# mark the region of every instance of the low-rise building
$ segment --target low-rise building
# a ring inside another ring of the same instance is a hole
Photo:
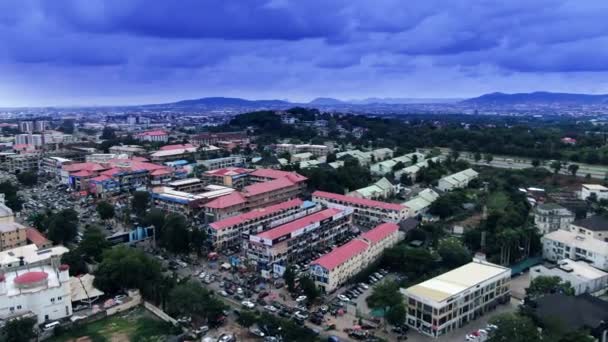
[[[394,246],[398,241],[398,236],[399,226],[392,223],[383,223],[358,237],[324,255],[310,263],[310,272],[318,288],[327,293],[332,292],[354,276],[360,273],[363,269],[377,260],[385,249]]]
[[[169,182],[165,185],[177,191],[180,191],[192,193],[199,193],[204,191],[206,184],[201,179],[197,178],[188,178],[184,179],[181,179]]]
[[[602,185],[596,184],[583,184],[580,193],[581,199],[585,200],[591,197],[597,200],[608,199],[608,188]]]
[[[383,199],[387,198],[391,196],[395,193],[395,186],[386,178],[384,177],[372,184],[372,185],[362,188],[358,189],[347,194],[349,196],[351,196],[366,199]]]
[[[169,137],[169,135],[166,131],[162,130],[155,130],[151,131],[148,131],[139,133],[134,136],[135,139],[140,141],[153,142],[167,142]]]
[[[310,160],[315,156],[310,152],[302,152],[304,153],[299,153],[291,155],[290,161],[292,162],[290,163],[297,163]]]
[[[146,150],[142,147],[138,145],[117,145],[109,148],[109,152],[115,154],[123,154],[128,156],[129,158],[138,155],[142,155],[146,153]]]
[[[409,216],[413,217],[425,214],[433,202],[437,200],[440,196],[438,193],[431,189],[425,189],[420,191],[416,196],[407,201],[402,204],[409,208]]]
[[[247,133],[244,131],[236,131],[234,132],[207,132],[194,136],[191,140],[193,144],[200,145],[212,145],[218,142],[223,141],[231,141],[235,140],[244,141],[248,141]]]
[[[18,223],[13,221],[13,222],[0,223],[0,250],[4,250],[11,249],[16,247],[23,246],[27,244],[26,227]]]
[[[575,216],[571,211],[555,203],[545,203],[537,206],[534,210],[534,222],[540,233],[543,235],[559,229],[568,230],[570,225],[574,220]]]
[[[573,231],[557,230],[543,236],[541,240],[543,247],[543,258],[555,262],[565,259],[580,260],[584,260],[590,263],[594,267],[604,271],[608,271],[608,242],[594,238],[585,234],[579,234]]]
[[[574,290],[575,295],[579,295],[585,293],[592,293],[608,288],[608,273],[605,272],[591,266],[586,261],[575,261],[568,259],[559,260],[554,266],[537,265],[530,268],[530,279],[531,281],[540,276],[547,277],[559,277],[564,282],[568,282]]]
[[[459,188],[463,188],[468,186],[469,182],[478,177],[478,173],[470,168],[465,170],[449,175],[439,179],[438,183],[437,188],[442,191],[450,191]]]
[[[407,307],[406,324],[424,334],[433,337],[437,337],[459,328],[471,321],[494,309],[500,304],[508,303],[510,299],[510,283],[511,269],[480,260],[474,259],[472,262],[443,274],[403,290]]]
[[[353,222],[362,227],[370,228],[378,225],[383,222],[398,223],[409,217],[409,208],[403,205],[378,201],[321,191],[315,191],[312,195],[312,200],[323,204],[329,207],[343,208],[348,207],[354,209]]]
[[[162,148],[158,151],[154,152],[150,154],[150,160],[157,162],[164,162],[185,159],[193,159],[197,149],[191,145],[187,144],[191,147],[175,147],[178,145],[171,145],[165,146],[164,145],[165,149]],[[179,146],[184,146],[183,144]]]
[[[298,199],[294,199],[270,206],[252,210],[242,214],[211,223],[208,226],[207,233],[209,241],[214,250],[219,251],[223,250],[227,248],[241,247],[244,241],[248,241],[250,234],[257,234],[275,227],[287,221],[290,221],[302,216],[308,215],[322,208],[313,202],[305,201]]]
[[[31,312],[36,315],[38,324],[64,318],[72,315],[71,292],[69,282],[69,267],[65,265],[56,266],[52,265],[43,265],[45,266],[27,267],[20,268],[0,275],[0,319]]]
[[[261,271],[263,276],[268,277],[273,270],[275,265],[285,267],[290,263],[297,263],[313,256],[315,252],[329,247],[339,241],[346,238],[351,220],[352,209],[347,208],[343,209],[329,208],[305,216],[258,234],[249,236],[249,240],[244,245],[249,262],[254,265]]]
[[[592,237],[601,241],[608,242],[608,220],[605,216],[599,215],[595,215],[586,218],[577,220],[572,222],[569,229],[572,232],[588,237]]]
[[[329,147],[325,145],[301,144],[275,144],[274,147],[276,153],[279,154],[287,152],[291,154],[292,156],[296,154],[307,153],[312,153],[310,154],[316,157],[326,156],[330,151]],[[294,162],[294,160],[291,161]]]
[[[401,156],[386,160],[375,163],[370,166],[370,170],[372,174],[377,175],[385,175],[394,171],[399,171],[393,168],[400,163],[405,167],[410,166],[424,160],[424,155],[417,152],[412,153],[406,154]]]
[[[225,168],[215,169],[213,170],[205,171],[201,176],[204,182],[208,184],[214,184],[226,186],[231,187],[236,189],[240,189],[249,183],[249,174],[255,170],[236,167],[227,167]]]
[[[187,216],[195,215],[199,213],[203,205],[219,197],[226,196],[236,191],[234,189],[226,187],[214,185],[210,185],[205,188],[206,191],[198,194],[194,194],[181,191],[177,191],[171,188],[163,186],[153,188],[151,192],[151,196],[155,206],[161,209],[169,212],[178,213]]]
[[[6,250],[0,252],[0,271],[8,272],[13,269],[21,267],[31,267],[45,265],[49,264],[53,262],[58,263],[60,260],[62,255],[70,251],[65,247],[60,245],[53,247],[52,246],[44,248],[38,247],[35,243],[26,245]]]
[[[240,166],[244,164],[245,160],[243,157],[237,156],[228,156],[230,157],[217,158],[213,159],[203,160],[197,161],[197,164],[204,166],[205,168],[209,170],[225,168],[229,167]]]

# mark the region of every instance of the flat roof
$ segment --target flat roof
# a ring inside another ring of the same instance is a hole
[[[47,259],[53,256],[59,256],[69,251],[66,247],[60,245],[45,249],[39,249],[35,244],[31,244],[2,251],[0,253],[0,267],[5,267],[10,264],[14,266],[20,261],[20,257],[23,257],[24,262],[27,264],[35,263],[39,261]]]
[[[497,265],[485,262],[474,261],[467,264],[428,280],[408,288],[405,292],[421,297],[428,298],[436,302],[441,302],[470,288],[490,279],[508,272],[510,275],[510,269]]]
[[[350,196],[333,193],[322,191],[316,191],[311,195],[318,197],[336,200],[359,205],[363,206],[380,208],[389,210],[400,211],[407,208],[406,206],[399,204],[390,203],[373,200],[357,198],[357,197]]]
[[[16,222],[11,222],[7,223],[0,223],[0,232],[7,233],[5,232],[10,232],[21,229],[25,229],[26,227]]]
[[[582,186],[588,189],[593,190],[608,190],[608,188],[602,185],[598,184],[582,184]]]
[[[541,239],[542,240],[546,239],[561,242],[571,246],[577,247],[603,255],[608,255],[608,243],[598,239],[579,234],[569,231],[560,229],[544,235]]]
[[[200,183],[202,181],[198,178],[187,178],[185,179],[177,180],[167,183],[167,185],[172,186],[178,186],[192,184]]]
[[[336,208],[329,208],[287,223],[283,225],[277,227],[261,233],[256,236],[260,238],[272,240],[294,232],[307,226],[313,224],[320,222],[342,212],[343,211]]]
[[[288,201],[284,202],[274,205],[263,208],[260,208],[252,210],[243,214],[227,218],[216,222],[210,223],[210,227],[214,229],[219,230],[223,229],[243,223],[268,215],[275,214],[287,209],[292,208],[300,207],[304,202],[299,199],[295,199]]]

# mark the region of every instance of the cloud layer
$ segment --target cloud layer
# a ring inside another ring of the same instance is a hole
[[[591,92],[608,92],[605,80],[608,64],[608,1],[537,0],[533,1],[512,0],[501,2],[486,0],[365,1],[349,0],[183,0],[179,1],[119,0],[5,0],[0,5],[0,105],[79,104],[132,103],[217,95],[304,100],[318,96],[349,98],[373,96],[390,97],[462,97],[489,91],[516,91],[543,90]]]

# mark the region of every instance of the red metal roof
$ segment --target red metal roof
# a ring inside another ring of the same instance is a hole
[[[188,144],[177,144],[162,146],[159,150],[163,151],[179,149],[193,148],[195,147],[191,144],[187,143]]]
[[[336,200],[368,207],[375,207],[390,210],[400,211],[401,210],[407,208],[406,206],[399,204],[390,203],[379,201],[359,198],[351,196],[344,195],[321,191],[316,191],[311,195],[319,197]]]
[[[269,215],[280,212],[287,209],[294,208],[298,207],[302,205],[303,201],[299,199],[295,199],[288,201],[284,202],[274,205],[263,208],[255,209],[246,213],[211,223],[210,227],[217,230],[220,230],[262,217],[266,215]]]
[[[86,170],[82,170],[71,174],[71,176],[80,177],[87,177],[93,175],[93,172]]]
[[[102,175],[92,178],[88,181],[98,182],[102,182],[105,181],[109,179],[111,179],[113,178],[107,175],[103,174]]]
[[[83,163],[67,164],[62,166],[63,170],[69,171],[70,172],[86,170],[87,171],[96,171],[108,169],[101,164],[89,162],[85,162]]]
[[[172,171],[168,169],[156,169],[151,172],[151,175],[155,176],[168,174],[172,173]]]
[[[251,173],[252,177],[253,176],[276,179],[283,178],[287,178],[296,183],[302,182],[308,179],[307,178],[297,173],[279,170],[271,169],[258,169]]]
[[[285,188],[294,186],[296,184],[288,178],[280,178],[276,179],[270,181],[259,183],[254,184],[244,187],[242,192],[245,197],[249,197],[274,191]]]
[[[39,282],[48,278],[48,274],[46,272],[40,271],[31,271],[33,272],[28,272],[16,277],[13,281],[17,284],[26,284]]]
[[[331,252],[311,262],[311,266],[313,264],[319,265],[325,268],[325,269],[332,270],[358,254],[362,253],[364,251],[368,248],[368,244],[361,240],[355,239],[335,249]]]
[[[376,243],[382,240],[394,232],[398,231],[399,227],[397,224],[391,223],[383,223],[368,231],[362,234],[361,234],[360,238],[364,238],[372,242],[372,243]]]
[[[38,247],[44,246],[50,242],[45,236],[36,229],[34,228],[27,228],[26,231],[26,239],[33,243]]]
[[[221,196],[205,204],[204,207],[215,209],[221,209],[226,208],[245,203],[247,201],[243,197],[239,192],[234,192],[225,196]]]
[[[206,171],[205,170],[205,174],[217,176],[234,175],[238,175],[252,172],[254,170],[244,168],[234,167],[226,167],[228,168],[223,168]]]
[[[168,135],[168,133],[162,130],[154,130],[152,131],[142,132],[137,134],[136,137],[149,136],[155,136]]]
[[[301,218],[290,222],[267,231],[261,233],[257,235],[258,237],[272,240],[290,233],[314,223],[319,222],[323,220],[331,217],[341,212],[341,210],[336,208],[330,208],[321,211]]]

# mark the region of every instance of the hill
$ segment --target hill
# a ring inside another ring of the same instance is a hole
[[[569,93],[536,92],[528,93],[522,93],[508,94],[496,92],[465,100],[460,103],[464,104],[483,105],[505,105],[528,104],[571,104],[578,105],[601,104],[608,104],[608,95],[575,94]]]
[[[150,105],[146,106],[167,107],[271,107],[292,106],[290,102],[279,100],[249,100],[240,98],[218,97],[206,97],[204,98],[194,99],[178,101],[178,102]]]

